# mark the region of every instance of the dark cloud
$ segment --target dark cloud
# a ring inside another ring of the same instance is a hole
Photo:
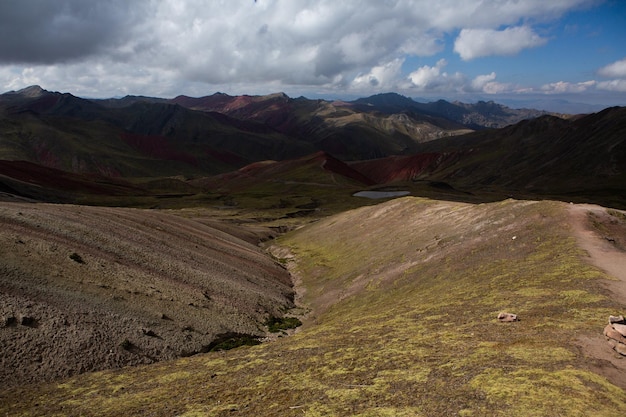
[[[340,51],[333,50],[329,48],[329,49],[320,50],[314,62],[315,68],[314,76],[321,76],[330,78],[340,73],[350,67],[344,63],[344,54]]]
[[[51,64],[69,61],[100,53],[109,48],[114,48],[123,45],[137,23],[143,18],[141,10],[146,3],[142,0],[93,0],[0,0],[0,63]]]

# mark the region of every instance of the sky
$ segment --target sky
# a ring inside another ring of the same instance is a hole
[[[257,95],[284,92],[293,97],[348,99],[391,91],[423,101],[443,99],[471,102],[486,100],[522,103],[559,100],[600,105],[626,105],[626,0],[199,0],[0,0],[0,89],[3,93],[36,84],[50,91],[68,92],[81,97],[101,98],[140,95],[169,98],[182,94],[197,97],[217,93]]]

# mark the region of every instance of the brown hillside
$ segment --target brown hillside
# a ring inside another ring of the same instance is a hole
[[[357,161],[350,164],[351,167],[360,172],[365,173],[378,184],[384,184],[399,181],[405,181],[414,180],[420,178],[426,178],[441,166],[448,166],[458,161],[463,155],[458,152],[434,152],[432,153],[424,153],[408,156],[393,156],[381,159],[362,161]]]
[[[84,372],[153,362],[185,356],[208,350],[213,342],[225,334],[263,335],[262,324],[270,315],[280,316],[282,311],[293,306],[293,293],[289,274],[251,244],[194,220],[145,210],[20,203],[0,203],[0,332],[0,383],[4,386],[54,379]]]
[[[376,184],[370,178],[341,161],[324,152],[317,153],[298,158],[281,161],[262,161],[247,165],[239,170],[217,176],[188,181],[192,184],[210,189],[231,189],[252,188],[268,182],[274,183],[283,182],[322,185],[331,184],[335,185],[343,181],[369,186]]]
[[[64,171],[25,161],[10,161],[0,160],[0,181],[12,182],[16,181],[45,189],[53,189],[62,190],[66,192],[81,192],[94,194],[113,195],[118,195],[141,194],[142,190],[121,179],[86,174],[82,175]]]

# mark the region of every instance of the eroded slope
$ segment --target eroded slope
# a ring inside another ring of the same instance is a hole
[[[0,382],[4,386],[57,378],[83,372],[152,362],[195,354],[206,349],[220,335],[227,333],[263,335],[260,324],[270,315],[280,315],[282,309],[292,306],[293,296],[289,274],[251,244],[193,220],[147,210],[90,207],[66,205],[2,203],[0,209]]]

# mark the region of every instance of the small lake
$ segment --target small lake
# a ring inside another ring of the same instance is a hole
[[[391,198],[396,197],[406,196],[411,193],[408,191],[361,191],[352,195],[356,197],[361,197],[373,199]]]

